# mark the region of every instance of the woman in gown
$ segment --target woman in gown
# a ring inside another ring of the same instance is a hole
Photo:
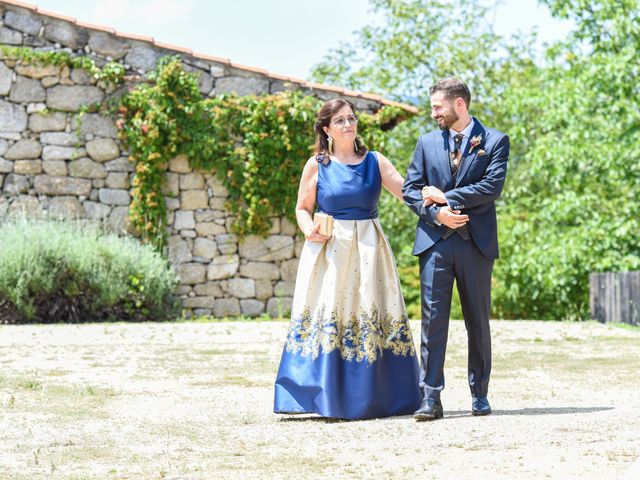
[[[275,385],[275,412],[288,414],[301,413],[316,413],[324,417],[360,419],[412,414],[422,401],[418,385],[418,364],[392,251],[378,220],[377,203],[383,186],[401,201],[403,179],[388,159],[379,153],[367,151],[357,136],[357,119],[354,105],[344,99],[333,99],[324,104],[315,123],[317,138],[315,155],[307,161],[301,177],[296,208],[297,222],[306,239],[300,257],[289,328]],[[334,217],[331,236],[321,236],[312,216],[317,201],[318,210]]]

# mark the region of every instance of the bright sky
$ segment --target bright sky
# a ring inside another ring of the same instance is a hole
[[[373,20],[367,0],[101,0],[90,1],[69,0],[24,0],[47,10],[77,18],[82,21],[109,26],[123,32],[153,36],[156,40],[182,46],[200,52],[227,58],[237,63],[264,68],[274,73],[309,79],[312,66],[319,62],[329,49],[352,39],[352,33]],[[537,26],[540,41],[551,41],[565,37],[570,24],[552,19],[546,6],[538,5],[537,0],[486,0],[487,5],[494,5],[494,28],[497,34],[510,35],[517,31],[528,32]]]

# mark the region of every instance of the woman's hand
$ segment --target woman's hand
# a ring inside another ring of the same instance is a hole
[[[331,237],[318,233],[320,226],[320,224],[315,224],[310,232],[305,234],[305,237],[307,241],[316,242],[323,242],[327,241]]]
[[[424,202],[424,206],[428,206],[434,203],[439,204],[446,204],[447,202],[445,197],[442,191],[435,187],[431,186],[425,186],[421,191],[423,200]]]

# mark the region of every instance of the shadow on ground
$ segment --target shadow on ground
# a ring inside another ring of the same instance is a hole
[[[542,408],[527,408],[510,410],[496,409],[492,409],[492,415],[497,416],[509,416],[524,415],[528,416],[545,415],[557,415],[583,413],[592,413],[604,411],[613,410],[613,407],[544,407]],[[445,415],[450,417],[465,416],[470,416],[470,410],[449,411],[445,410]]]
[[[493,416],[515,416],[519,415],[532,416],[551,415],[574,414],[585,414],[613,410],[613,407],[547,407],[543,408],[528,408],[509,410],[500,409],[491,411]],[[366,421],[366,419],[360,420],[353,420],[323,417],[308,413],[292,413],[282,417],[278,421],[285,422],[317,422],[326,423],[349,422]],[[461,410],[451,411],[445,410],[445,417],[453,418],[471,416],[470,410]],[[398,419],[407,418],[412,418],[412,415],[394,417]]]

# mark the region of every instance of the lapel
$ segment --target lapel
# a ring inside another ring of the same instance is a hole
[[[477,153],[485,143],[486,139],[486,133],[484,128],[477,118],[473,117],[474,124],[461,159],[460,167],[457,175],[455,187],[457,187],[464,176],[466,172],[477,156]],[[476,146],[471,153],[469,152],[471,147],[471,138],[477,136],[480,135],[482,139],[479,145]]]
[[[436,150],[438,163],[439,167],[445,174],[446,183],[449,184],[451,183],[453,179],[451,174],[449,146],[449,132],[450,131],[446,130],[441,131],[442,138],[442,142],[440,145],[436,145]]]

